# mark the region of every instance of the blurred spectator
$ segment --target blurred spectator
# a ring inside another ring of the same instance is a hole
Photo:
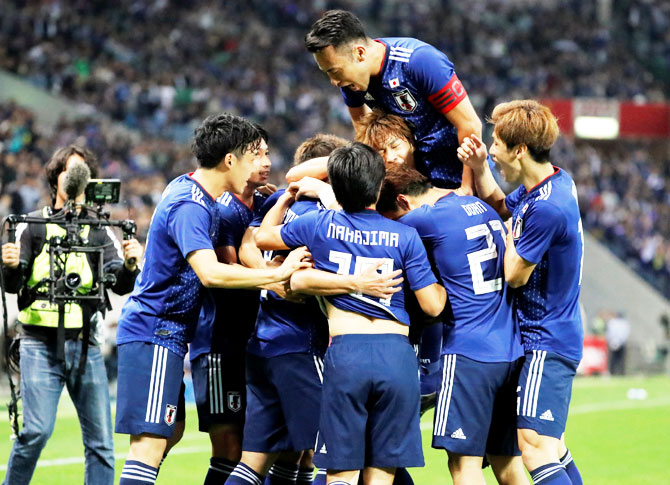
[[[630,334],[630,324],[623,314],[621,311],[607,321],[606,337],[609,350],[609,371],[611,375],[625,375],[625,369],[626,347],[628,338]]]

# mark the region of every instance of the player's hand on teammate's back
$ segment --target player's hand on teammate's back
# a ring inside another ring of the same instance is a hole
[[[2,247],[2,261],[4,265],[12,269],[16,269],[19,265],[20,259],[20,243],[11,243],[7,242]]]
[[[267,183],[269,184],[264,185],[257,188],[256,190],[261,194],[267,196],[269,196],[275,193],[278,189],[276,185]]]
[[[383,274],[378,273],[379,268],[386,262],[381,260],[358,275],[359,292],[372,297],[383,299],[387,299],[391,297],[402,289],[401,283],[404,281],[401,268],[391,273]]]
[[[300,269],[311,268],[312,266],[311,254],[305,246],[294,249],[290,252],[282,264],[278,269],[281,273],[283,275],[282,280],[288,280],[294,272]]]
[[[487,161],[487,152],[486,145],[475,135],[471,135],[465,138],[460,146],[457,150],[457,155],[463,164],[473,169],[474,170],[481,169]]]

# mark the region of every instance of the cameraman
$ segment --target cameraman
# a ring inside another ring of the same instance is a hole
[[[11,451],[4,483],[14,485],[29,484],[39,456],[54,428],[59,397],[65,384],[75,405],[81,426],[85,451],[85,483],[112,485],[114,478],[114,461],[110,403],[106,371],[96,336],[98,309],[94,303],[65,303],[64,308],[64,347],[58,349],[57,340],[59,306],[50,304],[47,298],[47,286],[38,283],[50,274],[49,241],[52,236],[66,236],[66,226],[60,223],[28,224],[17,226],[17,243],[7,243],[2,246],[2,260],[7,292],[19,294],[21,395],[23,400],[23,427]],[[131,291],[139,271],[136,264],[142,256],[142,248],[136,239],[119,242],[109,227],[97,227],[89,225],[75,225],[79,237],[90,247],[104,246],[104,273],[113,273],[117,279],[111,290],[121,295]],[[71,145],[55,152],[45,168],[53,204],[29,215],[48,218],[60,215],[69,198],[65,190],[67,170],[85,162],[94,178],[97,173],[97,158],[87,148]],[[63,274],[75,272],[81,279],[77,294],[86,294],[97,289],[99,253],[69,253]],[[83,339],[86,319],[92,325],[87,343]],[[80,358],[87,351],[85,373],[79,372]],[[88,216],[84,207],[74,219]],[[76,202],[84,202],[82,193],[76,197]]]

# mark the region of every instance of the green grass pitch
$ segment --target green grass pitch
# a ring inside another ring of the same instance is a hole
[[[571,411],[566,437],[573,456],[581,471],[586,485],[631,485],[670,483],[670,470],[668,466],[670,423],[670,378],[663,377],[645,378],[580,378],[575,381]],[[83,449],[78,422],[69,398],[63,396],[54,433],[43,452],[32,482],[40,485],[84,483]],[[203,482],[208,464],[209,442],[205,434],[197,432],[197,418],[194,406],[188,408],[187,415],[187,428],[183,439],[163,465],[157,483],[164,484],[196,485]],[[432,413],[428,413],[422,421],[426,468],[410,470],[416,485],[441,485],[451,483],[446,464],[446,453],[430,448]],[[4,476],[11,445],[5,407],[0,424],[0,451],[0,476]],[[117,482],[128,445],[127,436],[116,436],[115,441],[117,457],[116,468]],[[632,388],[645,388],[649,395],[643,400],[629,400],[626,392]],[[488,468],[485,473],[488,484],[496,483]]]

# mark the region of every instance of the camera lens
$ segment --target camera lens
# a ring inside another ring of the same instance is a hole
[[[67,274],[64,279],[64,283],[67,288],[71,290],[75,290],[79,288],[81,285],[81,278],[79,274],[75,273],[72,272]]]

